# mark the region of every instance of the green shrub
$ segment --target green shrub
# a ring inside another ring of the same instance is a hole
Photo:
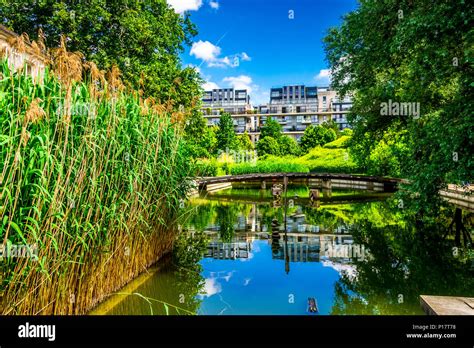
[[[344,136],[352,136],[353,132],[353,130],[349,128],[345,128],[341,131],[341,135]]]
[[[201,160],[198,160],[195,164],[195,175],[199,177],[202,176],[217,176],[218,172],[218,165],[216,160],[214,159],[210,160],[205,159]]]
[[[296,140],[294,138],[285,135],[280,138],[279,142],[280,148],[280,153],[283,155],[287,155],[298,156],[301,152],[300,148]]]
[[[334,141],[337,137],[336,132],[332,128],[328,128],[321,126],[316,126],[312,125],[306,128],[300,142],[302,150],[306,152],[310,151],[312,148]]]
[[[323,147],[326,148],[334,149],[339,148],[347,148],[348,146],[348,141],[349,141],[351,137],[349,136],[344,136],[344,135],[339,138],[335,140],[324,145]]]
[[[265,137],[260,139],[257,143],[256,148],[258,156],[273,155],[277,156],[280,155],[280,146],[276,140],[272,137],[271,136],[267,136]]]

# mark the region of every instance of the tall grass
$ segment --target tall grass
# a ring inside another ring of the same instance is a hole
[[[121,287],[170,250],[175,232],[169,226],[178,215],[179,200],[183,198],[189,187],[185,178],[191,173],[181,137],[182,114],[172,113],[171,102],[165,106],[156,104],[151,100],[142,100],[138,93],[125,92],[120,85],[117,71],[112,71],[107,82],[92,64],[90,70],[88,82],[78,82],[78,72],[71,72],[71,67],[58,51],[56,61],[62,72],[57,74],[46,73],[42,82],[37,84],[26,74],[11,71],[5,61],[0,61],[0,194],[0,241],[5,245],[37,245],[38,260],[27,258],[5,258],[0,263],[0,279],[3,298],[0,307],[1,314],[80,314],[86,312],[106,296]]]

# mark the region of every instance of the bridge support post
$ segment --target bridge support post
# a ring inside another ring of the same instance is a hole
[[[367,181],[367,190],[374,191],[374,182],[369,181],[368,183]]]
[[[332,183],[331,179],[323,179],[322,182],[322,189],[324,197],[331,198],[332,194]]]
[[[312,204],[315,201],[320,199],[320,193],[319,189],[310,189],[309,196],[309,198]]]
[[[265,180],[262,180],[261,183],[261,189],[264,190],[266,189],[266,184]]]

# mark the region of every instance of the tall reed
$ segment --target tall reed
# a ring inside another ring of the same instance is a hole
[[[5,60],[0,61],[0,242],[6,245],[37,245],[38,259],[7,257],[0,261],[0,282],[3,295],[0,310],[1,314],[81,314],[86,312],[110,293],[117,290],[156,261],[171,248],[174,236],[172,225],[178,214],[180,200],[184,198],[189,188],[188,177],[191,169],[181,138],[183,114],[172,112],[171,102],[164,106],[156,104],[151,100],[142,100],[139,93],[126,92],[122,87],[116,69],[109,73],[108,82],[93,64],[89,63],[88,80],[80,82],[81,73],[70,68],[81,69],[78,59],[74,64],[67,64],[71,57],[61,46],[54,54],[56,74],[47,71],[41,83],[35,83],[31,77],[20,71],[12,72]]]

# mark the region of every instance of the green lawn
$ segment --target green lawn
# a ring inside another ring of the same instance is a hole
[[[273,156],[269,156],[262,160],[258,160],[256,164],[251,164],[245,163],[232,165],[230,169],[232,174],[264,173],[277,172],[322,172],[345,173],[358,173],[357,167],[350,156],[346,147],[350,136],[342,136],[336,140],[321,147],[317,147],[313,149],[307,154],[301,157],[287,156],[283,157]]]

